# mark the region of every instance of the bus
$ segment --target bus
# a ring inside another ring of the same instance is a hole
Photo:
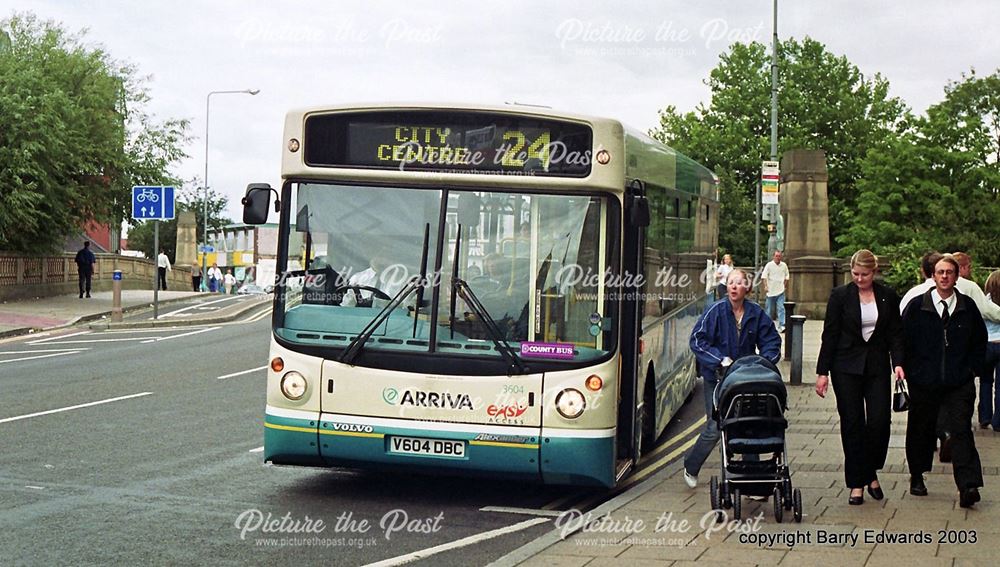
[[[518,105],[491,107],[420,104],[325,107],[291,111],[285,118],[281,188],[250,183],[243,201],[245,224],[264,224],[272,207],[280,215],[264,428],[264,460],[279,465],[389,469],[498,477],[553,484],[613,487],[634,468],[693,390],[696,373],[687,340],[706,299],[703,273],[718,241],[718,181],[707,168],[618,121]]]

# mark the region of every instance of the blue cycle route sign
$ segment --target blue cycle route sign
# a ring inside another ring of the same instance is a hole
[[[171,186],[132,186],[132,215],[135,220],[168,220],[174,218],[175,202],[175,188]]]

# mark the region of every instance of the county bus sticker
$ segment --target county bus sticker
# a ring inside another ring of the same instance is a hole
[[[575,357],[573,344],[557,343],[527,342],[521,343],[521,356],[528,357],[554,359],[567,360]]]

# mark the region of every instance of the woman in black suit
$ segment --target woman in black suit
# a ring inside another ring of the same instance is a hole
[[[841,420],[841,436],[845,459],[845,481],[850,490],[849,505],[863,504],[865,486],[873,499],[881,500],[884,496],[877,478],[877,471],[883,467],[886,459],[890,434],[891,375],[890,354],[896,377],[903,378],[902,359],[903,347],[898,297],[891,289],[873,281],[878,264],[875,257],[869,250],[860,250],[851,257],[852,283],[833,289],[828,302],[817,366],[816,394],[825,398],[832,370],[838,412]]]

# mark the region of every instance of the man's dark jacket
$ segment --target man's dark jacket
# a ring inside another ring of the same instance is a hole
[[[932,289],[913,299],[905,307],[903,315],[904,339],[904,368],[908,382],[915,385],[930,387],[956,387],[974,379],[975,370],[981,368],[984,362],[988,335],[980,311],[971,299],[954,289],[957,300],[947,326],[947,347],[945,327],[931,298]]]
[[[88,248],[83,248],[76,253],[75,262],[77,264],[79,273],[84,274],[91,274],[93,270],[93,265],[96,261],[96,255]]]
[[[902,366],[904,352],[898,296],[890,289],[873,281],[873,292],[878,313],[875,329],[867,342],[863,338],[861,322],[861,308],[858,286],[852,282],[833,289],[828,302],[816,372],[819,375],[827,375],[831,372],[861,375],[865,373],[866,363],[869,357],[875,357],[872,363],[879,373],[887,375],[891,372],[890,355],[894,366]]]

